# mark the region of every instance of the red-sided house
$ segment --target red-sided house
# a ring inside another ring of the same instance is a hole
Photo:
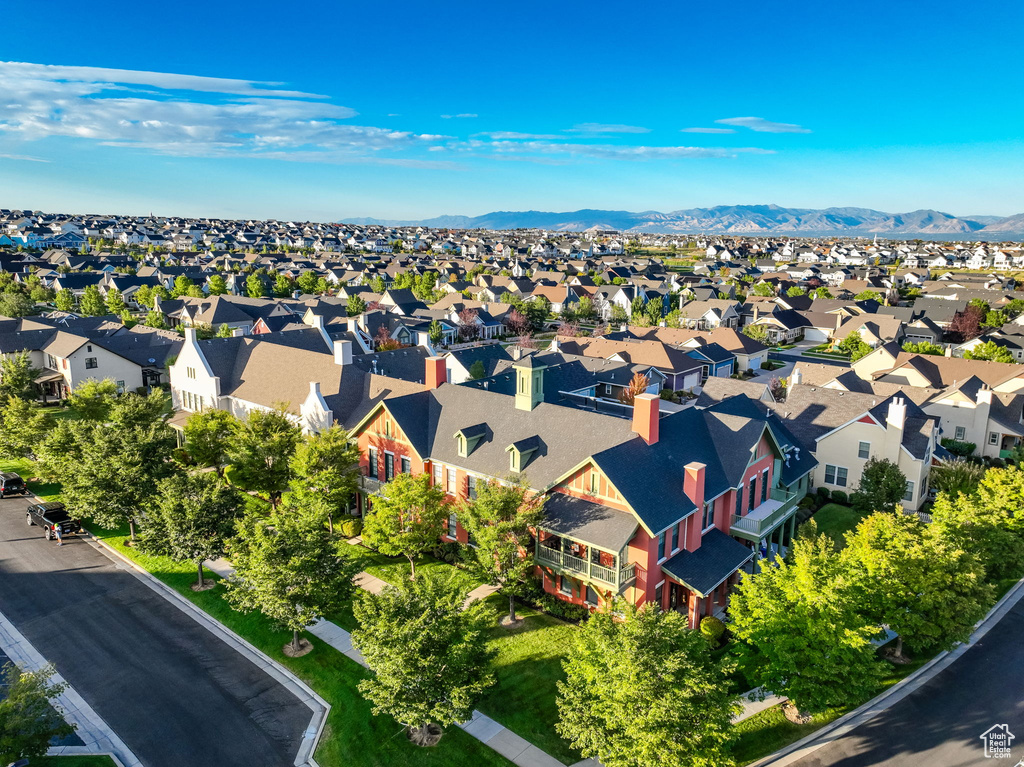
[[[560,598],[595,608],[620,596],[637,605],[652,601],[688,614],[692,626],[724,605],[728,589],[751,562],[790,543],[797,500],[810,488],[808,475],[817,464],[809,450],[803,449],[778,417],[744,395],[731,398],[705,410],[689,409],[670,414],[659,413],[659,399],[651,395],[638,396],[630,419],[543,402],[544,366],[531,355],[515,362],[517,381],[515,396],[444,383],[444,360],[428,359],[427,391],[380,402],[354,430],[363,459],[365,493],[375,492],[398,471],[425,472],[453,498],[472,497],[479,482],[519,477],[545,499],[545,519],[536,532],[535,557],[545,590]],[[467,542],[454,512],[442,537]]]

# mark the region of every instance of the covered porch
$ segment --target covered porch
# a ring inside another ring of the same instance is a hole
[[[545,520],[538,526],[535,553],[537,564],[573,578],[596,583],[606,590],[610,587],[618,595],[637,578],[637,565],[627,561],[627,546],[639,527],[633,515],[581,499],[556,492],[545,503]]]
[[[702,618],[711,615],[723,617],[727,603],[729,589],[738,581],[739,573],[754,557],[754,551],[716,528],[703,535],[700,547],[694,551],[681,551],[663,563],[660,568],[666,577],[667,593],[663,593],[661,609],[674,609],[686,615],[691,628],[697,628]]]
[[[795,531],[798,497],[797,493],[781,488],[773,488],[765,501],[744,515],[733,515],[730,529],[731,535],[753,544],[755,562],[760,559],[783,555],[791,544]]]

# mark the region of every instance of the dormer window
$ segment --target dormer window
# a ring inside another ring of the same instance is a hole
[[[510,470],[517,473],[523,471],[530,461],[532,456],[540,448],[540,442],[538,437],[534,436],[516,442],[508,446],[506,449],[510,456]]]
[[[478,424],[460,430],[454,434],[457,444],[457,452],[460,457],[466,457],[471,454],[478,444],[487,435],[487,428],[486,424]]]

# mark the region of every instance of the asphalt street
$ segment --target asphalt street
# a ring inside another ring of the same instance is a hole
[[[1001,764],[1011,767],[1024,757],[1024,600],[1021,600],[971,649],[926,684],[890,708],[846,735],[793,764],[805,767],[967,767]],[[1006,724],[1013,737],[1010,758],[986,758],[982,735],[994,725]]]
[[[26,499],[0,499],[0,610],[127,744],[146,767],[198,767],[206,765],[243,765],[247,767],[280,767],[293,764],[303,732],[312,718],[310,709],[260,669],[144,584],[134,575],[83,540],[72,538],[62,547],[43,539],[41,528],[26,526]]]

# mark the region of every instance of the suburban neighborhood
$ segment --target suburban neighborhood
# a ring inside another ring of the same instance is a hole
[[[101,757],[117,764],[515,764],[521,767],[765,764],[956,656],[1015,603],[1024,572],[1024,251],[1019,243],[866,238],[638,234],[615,231],[480,230],[288,221],[82,215],[0,209],[0,554],[2,591],[39,587],[52,611],[30,600],[0,598],[0,650],[9,660],[9,700],[35,695],[49,714],[12,756]],[[121,650],[154,669],[154,684],[138,685],[125,673],[116,691],[97,683]],[[165,731],[139,725],[138,710],[153,703],[181,718]],[[246,741],[241,750],[218,734],[203,706]],[[98,599],[110,631],[80,607]],[[199,710],[188,710],[189,687],[205,696]],[[66,567],[96,574],[45,577]]]

